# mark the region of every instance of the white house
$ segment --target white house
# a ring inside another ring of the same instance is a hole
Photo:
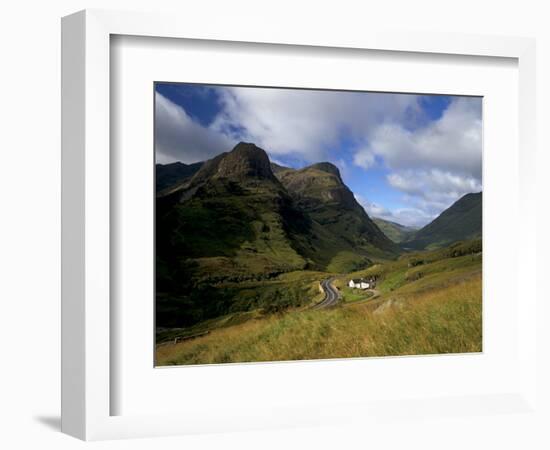
[[[351,288],[365,289],[369,289],[370,285],[370,284],[367,280],[363,279],[351,279],[348,284]]]

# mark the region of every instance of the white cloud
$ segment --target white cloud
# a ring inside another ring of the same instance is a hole
[[[380,156],[388,167],[393,170],[405,169],[438,170],[481,180],[482,136],[481,109],[481,100],[476,98],[455,98],[444,112],[441,118],[428,124],[427,126],[411,131],[398,122],[384,122],[370,133],[368,146],[360,150],[355,156],[355,163],[362,167],[361,160],[370,161],[376,155]]]
[[[411,207],[407,208],[397,208],[393,210],[390,210],[374,202],[371,202],[364,197],[358,194],[354,194],[357,200],[371,218],[375,217],[394,222],[407,226],[416,227],[421,227],[434,219],[437,215],[437,213],[429,213],[420,208]]]
[[[238,140],[252,141],[275,155],[291,155],[312,162],[330,158],[342,138],[357,143],[363,143],[370,131],[385,121],[394,120],[404,120],[411,108],[420,112],[417,96],[411,95],[389,95],[385,94],[325,91],[318,91],[247,88],[218,88],[223,110],[213,124],[213,128]]]
[[[403,201],[409,206],[390,210],[376,203],[370,201],[361,195],[355,194],[357,200],[365,209],[370,216],[392,221],[405,225],[414,226],[423,226],[430,222],[462,196],[468,193],[481,191],[482,187],[479,181],[470,177],[464,177],[434,169],[430,171],[418,171],[410,169],[393,173],[387,176],[389,184],[404,193]]]
[[[449,206],[466,193],[482,191],[482,140],[481,99],[457,97],[453,99],[440,118],[414,130],[409,130],[397,122],[386,122],[381,124],[372,131],[368,145],[357,152],[354,157],[355,164],[366,169],[370,168],[378,157],[391,172],[387,175],[388,184],[404,193],[404,201],[411,207],[405,215],[402,210],[400,214],[408,220],[420,223],[427,218],[436,215]],[[411,216],[418,213],[417,220]]]
[[[156,92],[155,103],[155,148],[157,156],[157,161],[164,163],[176,161],[181,161],[185,163],[190,163],[207,160],[220,153],[231,149],[234,143],[231,139],[215,130],[204,127],[192,120],[183,108],[175,104],[160,94]]]
[[[388,184],[404,193],[408,207],[399,212],[399,217],[416,224],[433,218],[434,211],[440,212],[465,193],[481,190],[481,100],[476,98],[454,98],[439,120],[429,120],[419,102],[419,97],[412,95],[318,91],[235,88],[219,88],[219,93],[223,110],[212,125],[216,130],[233,138],[255,142],[275,156],[290,155],[311,162],[331,160],[345,169],[344,165],[334,155],[333,151],[346,138],[354,150],[353,163],[366,170],[381,164],[390,170]]]
[[[437,217],[437,214],[431,214],[421,209],[417,208],[399,208],[391,212],[390,216],[382,216],[380,217],[403,225],[419,228],[430,222]]]
[[[362,149],[361,149],[355,153],[354,158],[354,164],[364,169],[368,169],[374,166],[375,162],[376,162],[375,158],[375,154],[367,147]]]
[[[448,172],[444,172],[438,169],[422,170],[407,169],[389,174],[387,178],[390,185],[411,196],[415,196],[427,200],[437,201],[447,204],[454,202],[457,199],[467,193],[481,191],[482,187],[479,180],[471,176],[464,175]]]

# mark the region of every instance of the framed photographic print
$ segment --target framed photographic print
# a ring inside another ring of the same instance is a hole
[[[480,352],[482,348],[482,98],[478,97],[209,85],[156,82],[155,88],[156,293],[156,362],[157,366],[216,363],[275,361],[377,356]]]
[[[536,291],[529,279],[535,271],[534,213],[531,178],[534,168],[534,44],[530,39],[438,34],[403,34],[375,29],[359,36],[346,32],[328,36],[322,29],[284,31],[265,25],[201,27],[200,21],[164,15],[87,11],[63,18],[63,400],[62,431],[86,440],[347,423],[361,425],[420,417],[495,415],[501,412],[533,413],[536,394]]]

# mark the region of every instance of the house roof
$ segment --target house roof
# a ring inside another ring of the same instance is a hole
[[[355,282],[353,283],[367,282],[369,281],[363,278],[359,278],[361,279],[352,279],[351,281]]]

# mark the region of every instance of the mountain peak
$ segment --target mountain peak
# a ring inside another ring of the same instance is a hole
[[[340,171],[339,171],[338,167],[333,164],[329,162],[320,162],[307,167],[309,168],[318,170],[335,175],[339,178],[341,179]]]
[[[278,171],[277,175],[282,184],[294,199],[297,205],[318,223],[331,232],[345,240],[354,248],[363,248],[364,252],[371,244],[389,254],[396,254],[399,250],[397,246],[381,232],[355,198],[353,193],[345,184],[341,178],[339,170],[334,164],[327,162],[322,162],[297,170]]]
[[[257,146],[253,143],[246,142],[242,141],[240,141],[240,142],[236,144],[230,152],[231,153],[235,152],[239,153],[239,152],[252,154],[255,153],[264,153],[265,155],[265,151]]]
[[[267,153],[262,149],[251,143],[240,142],[228,153],[220,160],[216,176],[220,177],[241,176],[273,179],[274,177]]]

